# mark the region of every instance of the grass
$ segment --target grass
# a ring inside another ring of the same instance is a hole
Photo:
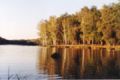
[[[1,75],[0,80],[40,80],[40,77],[39,76],[35,76],[37,78],[35,79],[31,79],[35,77],[33,76],[35,75],[31,75],[28,73],[27,75],[23,74],[25,75],[21,74],[11,74],[10,72],[10,68],[8,66],[7,77],[6,75],[3,79]]]
[[[43,79],[41,80],[45,79],[38,76],[34,75],[36,76],[32,75],[30,75],[26,74],[28,75],[15,74],[8,74],[10,75],[3,78],[1,75],[0,80],[40,80]]]

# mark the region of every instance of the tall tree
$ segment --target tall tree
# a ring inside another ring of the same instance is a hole
[[[119,10],[117,4],[113,4],[115,5],[106,6],[105,5],[101,11],[101,30],[103,34],[103,37],[107,44],[111,45],[112,44],[116,44],[117,42],[117,37],[118,39],[120,38],[116,35],[120,33],[118,33],[120,30],[119,31],[120,21],[120,7]]]
[[[42,44],[43,45],[47,45],[48,40],[47,42],[48,36],[48,32],[47,25],[47,21],[41,21],[39,25],[40,27],[39,26],[40,32],[39,33]]]
[[[50,36],[52,40],[53,45],[56,45],[57,43],[57,36],[56,38],[57,34],[56,36],[57,31],[56,18],[57,17],[51,16],[49,20],[48,27],[49,33],[50,31]]]

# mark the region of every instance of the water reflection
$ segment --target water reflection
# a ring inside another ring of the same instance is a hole
[[[54,76],[60,77],[66,79],[71,79],[88,78],[120,78],[120,51],[118,50],[109,50],[101,48],[97,49],[86,48],[82,49],[84,48],[41,48],[38,60],[39,62],[38,68],[41,72],[42,69],[44,73],[49,75]],[[54,57],[52,56],[57,54],[57,57],[55,55]]]

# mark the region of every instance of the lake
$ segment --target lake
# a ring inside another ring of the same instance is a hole
[[[120,49],[114,49],[96,48],[53,48],[42,47],[34,46],[24,46],[6,45],[1,45],[0,48],[0,80],[42,80],[40,79],[45,80],[52,79],[50,80],[63,79],[95,79],[100,78],[105,79],[103,78],[109,79],[113,79],[120,78]]]

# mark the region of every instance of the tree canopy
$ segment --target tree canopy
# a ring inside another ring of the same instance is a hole
[[[47,20],[41,21],[39,27],[39,31],[40,39],[43,45],[52,45],[69,44],[104,44],[102,43],[109,45],[113,45],[120,44],[120,3],[114,3],[110,5],[104,5],[101,9],[97,9],[94,5],[92,8],[84,7],[78,12],[74,13],[75,14],[70,14],[66,13],[58,17],[54,16],[52,16]]]

